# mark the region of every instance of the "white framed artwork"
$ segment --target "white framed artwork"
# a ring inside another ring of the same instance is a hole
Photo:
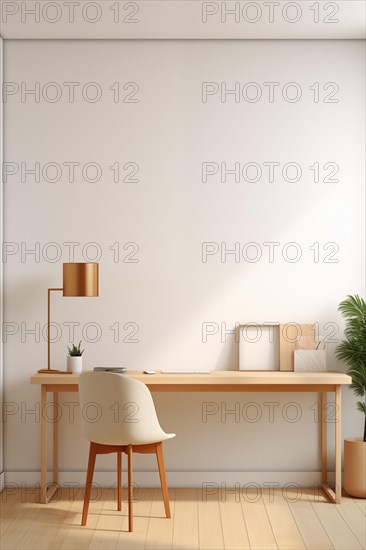
[[[280,371],[280,325],[276,324],[262,324],[252,323],[239,326],[239,370],[258,371]]]

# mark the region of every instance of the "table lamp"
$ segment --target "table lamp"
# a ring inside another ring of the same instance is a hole
[[[63,297],[99,297],[99,267],[98,263],[63,263],[63,288],[48,288],[48,313],[47,332],[48,354],[48,368],[38,370],[39,373],[70,374],[69,372],[50,368],[50,304],[51,292],[58,291],[63,291]]]

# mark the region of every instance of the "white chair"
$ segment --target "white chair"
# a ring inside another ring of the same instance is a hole
[[[160,426],[151,394],[146,385],[123,374],[103,372],[89,372],[81,374],[79,378],[79,388],[81,419],[81,424],[84,435],[90,442],[89,457],[82,520],[82,525],[86,526],[95,463],[97,454],[117,453],[117,508],[121,511],[122,493],[122,452],[126,453],[128,457],[128,492],[129,514],[129,531],[133,531],[132,494],[132,462],[133,452],[142,453],[156,453],[164,502],[166,517],[171,518],[163,454],[162,441],[175,437],[175,434],[166,434]]]

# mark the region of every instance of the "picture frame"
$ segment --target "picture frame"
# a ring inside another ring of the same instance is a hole
[[[294,354],[295,350],[316,350],[316,327],[315,323],[307,323],[303,324],[294,322],[284,323],[263,323],[251,322],[247,323],[239,324],[238,328],[239,354],[239,370],[248,371],[294,371]]]

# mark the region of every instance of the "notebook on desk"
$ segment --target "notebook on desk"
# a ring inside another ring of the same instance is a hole
[[[94,367],[93,371],[104,372],[112,372],[123,373],[127,371],[127,368],[125,367],[115,367],[112,366],[108,367]]]

